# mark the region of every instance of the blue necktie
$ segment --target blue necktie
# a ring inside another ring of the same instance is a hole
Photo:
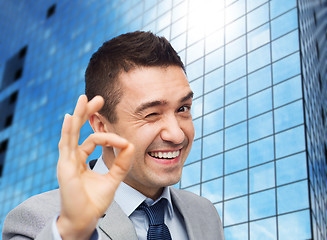
[[[137,208],[145,212],[149,219],[149,227],[147,235],[147,240],[171,240],[171,236],[168,227],[165,225],[164,220],[164,211],[167,205],[167,199],[162,198],[162,199],[155,204],[151,206],[149,206],[144,202]]]

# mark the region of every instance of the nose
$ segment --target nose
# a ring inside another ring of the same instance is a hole
[[[184,139],[185,139],[185,135],[176,116],[170,116],[165,119],[164,125],[161,131],[160,135],[162,140],[168,142],[170,142],[177,145],[183,143]]]

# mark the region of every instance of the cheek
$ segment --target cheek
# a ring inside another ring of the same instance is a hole
[[[145,125],[137,129],[131,137],[133,139],[129,140],[135,145],[136,149],[139,148],[139,150],[145,151],[151,144],[153,142],[154,142],[159,133],[159,128],[154,125],[152,125],[148,124],[150,125]]]

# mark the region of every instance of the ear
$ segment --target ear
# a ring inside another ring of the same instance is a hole
[[[89,118],[89,122],[94,132],[109,132],[108,126],[109,122],[102,115],[97,112],[96,113],[90,116]]]

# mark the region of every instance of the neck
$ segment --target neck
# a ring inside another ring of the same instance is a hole
[[[128,174],[124,180],[124,183],[128,185],[141,193],[145,196],[155,201],[156,200],[161,196],[163,191],[164,187],[160,187],[156,188],[145,187],[134,180],[133,180]],[[113,149],[114,148],[107,147],[103,147],[102,152],[102,157],[105,164],[108,167],[109,171],[115,159],[115,155]]]

